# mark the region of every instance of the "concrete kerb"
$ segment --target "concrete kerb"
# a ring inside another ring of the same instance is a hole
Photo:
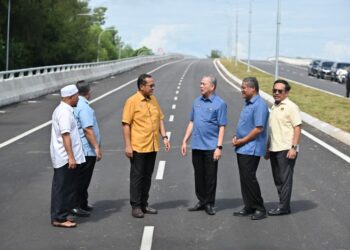
[[[312,116],[306,113],[301,111],[301,115],[303,122],[304,122],[327,134],[328,135],[342,142],[347,145],[350,145],[350,133],[344,131],[331,125]],[[238,78],[232,74],[221,64],[220,60],[216,59],[215,62],[220,68],[220,69],[224,71],[227,76],[228,76],[239,85],[241,85],[242,80]],[[265,92],[260,90],[260,95],[269,103],[273,105],[274,101],[273,97]]]

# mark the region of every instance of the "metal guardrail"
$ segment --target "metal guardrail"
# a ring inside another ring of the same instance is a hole
[[[0,82],[17,78],[29,77],[34,76],[50,74],[55,73],[71,71],[85,69],[102,66],[118,63],[126,60],[131,61],[138,58],[147,57],[145,56],[136,56],[138,57],[133,57],[116,60],[107,61],[99,62],[86,63],[70,64],[59,65],[39,67],[22,69],[5,71],[0,71]],[[161,56],[152,56],[155,57],[163,57]]]

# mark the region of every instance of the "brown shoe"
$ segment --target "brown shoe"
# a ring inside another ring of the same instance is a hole
[[[142,208],[142,212],[146,214],[156,214],[159,212],[157,210],[151,207],[147,207],[149,206]]]
[[[132,216],[135,218],[144,218],[144,214],[142,210],[140,209],[142,208],[136,207],[132,209]]]

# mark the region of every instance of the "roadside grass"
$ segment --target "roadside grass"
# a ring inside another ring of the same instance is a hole
[[[292,81],[289,82],[291,86],[291,90],[289,94],[289,98],[298,105],[301,110],[302,111],[310,115],[347,132],[350,132],[350,99],[347,99],[335,96],[310,88],[299,85]],[[221,63],[225,66],[227,70],[237,77],[241,79],[249,76],[253,76],[257,78],[259,82],[260,89],[269,94],[272,95],[272,90],[274,79],[273,75],[264,73],[253,68],[252,67],[249,74],[247,71],[247,66],[239,61],[236,67],[231,60],[225,59],[220,59]],[[344,94],[345,92],[345,85],[344,87]]]

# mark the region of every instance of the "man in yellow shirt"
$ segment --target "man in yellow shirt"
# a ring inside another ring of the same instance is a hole
[[[274,216],[288,214],[291,212],[290,208],[290,204],[292,189],[294,167],[299,149],[299,143],[301,132],[301,126],[302,122],[299,109],[297,105],[288,99],[288,95],[291,88],[288,82],[281,79],[279,79],[274,82],[273,89],[273,96],[275,102],[271,109],[269,120],[269,140],[267,154],[265,158],[270,159],[274,181],[279,195],[279,204],[277,208],[271,209],[268,213],[269,215]]]
[[[141,74],[137,80],[138,92],[128,98],[124,106],[122,118],[123,131],[125,146],[125,154],[130,160],[131,165],[130,176],[130,203],[132,207],[132,216],[136,218],[143,218],[145,213],[152,214],[157,214],[157,210],[148,206],[149,191],[151,186],[151,180],[155,163],[156,155],[160,148],[159,141],[159,132],[161,135],[166,151],[170,151],[170,144],[166,135],[163,119],[165,118],[153,93],[155,82],[151,75],[145,74]]]

